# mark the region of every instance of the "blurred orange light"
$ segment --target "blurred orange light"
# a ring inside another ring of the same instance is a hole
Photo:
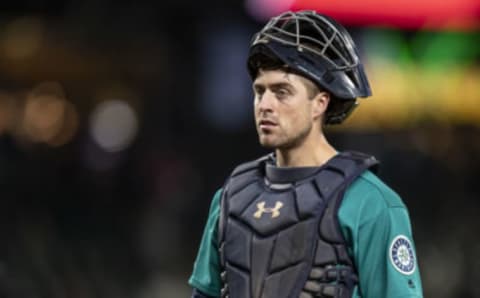
[[[19,134],[27,141],[38,143],[44,143],[53,146],[59,146],[65,144],[72,138],[76,131],[78,124],[78,117],[74,106],[65,99],[63,90],[60,84],[53,82],[45,82],[34,88],[28,95],[26,99],[22,121]]]
[[[15,100],[13,96],[7,93],[1,92],[0,93],[0,135],[8,131],[14,125],[13,121],[14,123],[16,117]]]
[[[41,96],[37,97],[31,97],[27,100],[24,117],[26,131],[33,140],[40,141],[47,141],[56,135],[59,131],[61,127],[63,116],[64,118],[64,102],[58,98],[51,96]]]

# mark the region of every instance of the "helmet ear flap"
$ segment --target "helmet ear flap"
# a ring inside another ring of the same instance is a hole
[[[324,120],[325,125],[330,125],[339,124],[343,122],[355,109],[359,105],[355,99],[351,100],[339,100],[331,99],[329,105],[325,114],[325,122]]]

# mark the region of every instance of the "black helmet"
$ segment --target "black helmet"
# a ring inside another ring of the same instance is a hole
[[[340,124],[351,112],[356,105],[356,98],[370,96],[371,92],[369,84],[354,43],[351,37],[345,28],[330,17],[319,14],[314,11],[300,11],[298,12],[287,12],[271,19],[262,30],[255,34],[251,43],[248,61],[248,69],[251,77],[255,78],[265,59],[274,59],[313,81],[322,89],[331,93],[332,99],[326,114],[325,124]]]

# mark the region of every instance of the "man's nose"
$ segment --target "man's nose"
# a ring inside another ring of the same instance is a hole
[[[271,111],[273,108],[275,104],[275,94],[267,90],[262,96],[262,98],[259,103],[259,110],[262,111]]]

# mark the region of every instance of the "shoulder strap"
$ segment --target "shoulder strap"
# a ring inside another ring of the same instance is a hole
[[[316,184],[322,196],[327,201],[327,205],[320,227],[320,234],[327,240],[333,243],[344,243],[345,241],[340,229],[340,225],[338,221],[338,210],[343,199],[345,190],[362,174],[369,169],[377,170],[379,163],[375,157],[358,152],[352,151],[347,151],[339,154],[333,158],[326,164],[325,169],[318,174],[315,179]]]
[[[334,157],[325,165],[323,170],[318,173],[315,179],[318,189],[323,198],[326,199],[343,184],[350,183],[366,170],[373,167],[373,168],[377,167],[379,163],[374,157],[359,152],[347,151],[338,154]]]

